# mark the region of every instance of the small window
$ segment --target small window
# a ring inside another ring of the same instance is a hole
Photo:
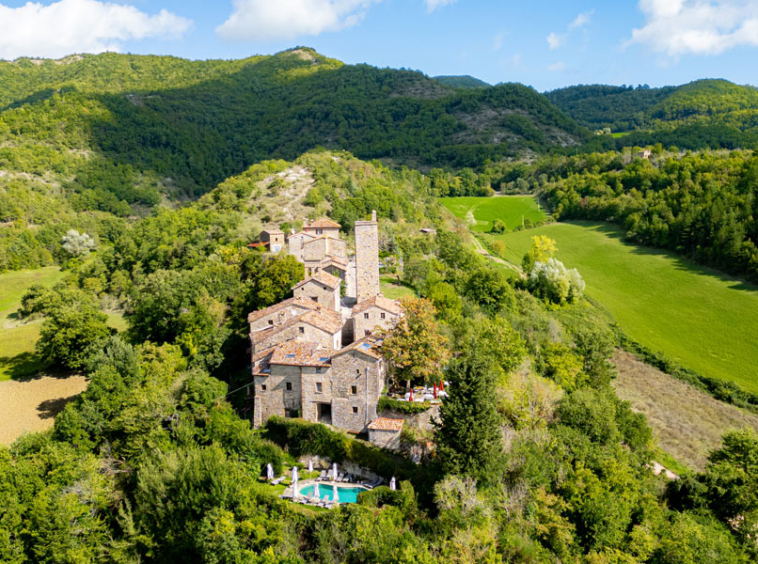
[[[386,315],[383,311],[380,315],[381,320],[386,318]]]
[[[299,328],[299,332],[300,334],[304,334],[305,330],[304,332],[304,327],[300,326]]]
[[[274,323],[273,319],[269,319],[268,321],[268,325],[273,327]]]
[[[323,229],[318,228],[317,230],[317,234],[319,235],[323,234]]]
[[[322,383],[318,382],[317,384],[316,382],[316,388],[317,392],[322,392],[323,390],[323,388]]]
[[[312,296],[311,298],[313,302],[319,303],[318,302],[319,300],[317,296]]]
[[[285,417],[288,418],[297,418],[299,415],[299,410],[285,409]]]
[[[364,319],[369,319],[370,315],[369,313],[364,313]]]
[[[364,330],[364,334],[365,336],[369,336],[371,333],[371,331],[369,330]]]
[[[264,383],[262,386],[261,384],[261,391],[265,392],[267,387]]]
[[[291,382],[287,382],[286,385],[286,390],[288,391],[292,391],[292,384]]]
[[[322,368],[320,367],[316,367],[316,372],[317,374],[321,374],[322,372]]]
[[[357,386],[351,386],[351,391],[352,395],[357,395]]]
[[[356,375],[359,376],[360,376],[361,372],[361,370],[360,369],[356,369]]]
[[[353,414],[357,414],[358,412],[358,407],[354,406],[352,408],[352,412]]]

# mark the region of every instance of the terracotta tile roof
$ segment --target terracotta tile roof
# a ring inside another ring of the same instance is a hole
[[[392,431],[399,432],[402,430],[404,423],[404,419],[395,419],[380,417],[371,422],[368,426],[368,429],[371,430]]]
[[[333,310],[323,309],[318,309],[306,313],[299,317],[300,321],[308,324],[314,327],[325,331],[331,334],[334,334],[341,331],[343,323],[341,315]]]
[[[283,235],[284,233],[283,231],[275,229],[265,229],[260,232],[262,233],[267,233],[270,235]]]
[[[312,222],[304,227],[304,229],[319,228],[341,228],[341,225],[325,217],[322,217]]]
[[[253,376],[270,376],[270,360],[276,347],[271,347],[256,354],[253,356],[252,367],[252,372]]]
[[[323,259],[321,263],[323,268],[330,266],[335,266],[341,270],[346,271],[348,264],[348,260],[332,255],[326,255]]]
[[[340,288],[341,280],[338,278],[326,272],[320,271],[293,286],[293,290],[297,289],[307,284],[312,281],[318,282],[332,289]]]
[[[340,356],[349,352],[354,351],[359,352],[367,356],[377,359],[381,359],[381,345],[383,340],[370,335],[345,347],[333,355],[335,357]]]
[[[290,239],[301,235],[310,238],[316,238],[313,234],[305,232],[306,231],[299,231],[299,232],[289,235],[288,239]]]
[[[352,310],[352,316],[363,312],[372,307],[377,307],[395,315],[399,315],[403,313],[403,309],[401,305],[398,301],[389,299],[381,295],[379,295],[363,301],[355,305]]]
[[[251,323],[266,316],[277,312],[290,306],[297,307],[308,310],[314,310],[319,308],[320,306],[311,300],[300,297],[296,297],[285,300],[262,310],[251,312],[248,316],[248,323]]]
[[[295,366],[324,367],[329,366],[333,350],[322,346],[317,343],[305,341],[293,340],[282,344],[276,347],[269,362],[269,364]]]

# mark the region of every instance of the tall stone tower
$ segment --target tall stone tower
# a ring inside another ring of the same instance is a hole
[[[372,219],[368,221],[355,221],[356,278],[357,300],[358,303],[376,296],[380,294],[378,248],[378,226],[376,218],[376,211],[372,211]]]

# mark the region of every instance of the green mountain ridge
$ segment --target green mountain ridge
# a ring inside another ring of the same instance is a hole
[[[437,76],[433,77],[434,80],[444,85],[454,88],[487,88],[492,87],[492,85],[475,77],[468,75],[444,75],[442,76]]]

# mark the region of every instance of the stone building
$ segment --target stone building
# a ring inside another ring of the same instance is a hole
[[[358,303],[376,296],[380,294],[378,248],[378,225],[376,219],[376,213],[374,210],[371,221],[355,221],[355,243],[357,299]]]
[[[352,308],[353,330],[355,338],[362,338],[370,335],[382,330],[390,329],[396,325],[403,313],[402,308],[397,301],[386,298],[382,295],[378,295],[358,303]]]
[[[254,425],[259,426],[270,416],[301,417],[309,421],[326,423],[354,432],[364,432],[377,417],[377,404],[386,384],[386,366],[381,354],[382,340],[376,335],[380,329],[391,330],[403,314],[401,305],[381,295],[379,284],[378,227],[375,211],[370,221],[360,221],[355,224],[355,263],[356,295],[341,297],[342,280],[349,267],[346,243],[339,238],[339,224],[327,219],[320,219],[304,226],[303,231],[289,235],[289,252],[306,265],[306,279],[292,287],[294,297],[249,315],[254,391]],[[342,276],[331,274],[329,268],[342,272]]]
[[[340,303],[341,299],[340,292],[342,283],[340,279],[324,271],[320,271],[309,277],[304,280],[293,287],[293,293],[296,298],[310,299],[313,302],[338,312],[340,311]]]
[[[404,419],[394,419],[381,417],[374,420],[368,426],[369,441],[379,447],[393,450],[397,450],[400,445],[401,434],[404,424]]]
[[[284,247],[285,241],[284,232],[277,230],[265,230],[261,232],[260,241],[264,243],[270,252],[275,253],[281,252]]]

